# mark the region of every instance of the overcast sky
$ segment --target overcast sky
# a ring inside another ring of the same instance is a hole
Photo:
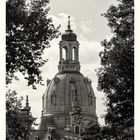
[[[76,34],[77,34],[79,43],[80,43],[79,49],[80,49],[79,53],[81,66],[81,72],[85,75],[83,76],[88,76],[92,81],[93,89],[95,93],[95,95],[97,99],[97,106],[96,110],[99,120],[99,124],[104,124],[104,119],[100,117],[104,114],[105,106],[103,105],[104,101],[104,94],[98,91],[97,90],[97,78],[95,70],[96,69],[100,67],[100,63],[99,52],[103,49],[100,43],[102,40],[110,38],[111,36],[110,28],[107,25],[107,20],[103,17],[100,15],[105,12],[106,12],[110,5],[116,2],[114,1],[116,0],[58,0],[51,0],[49,5],[51,9],[50,8],[49,14],[53,19],[54,23],[56,26],[60,24],[61,24],[61,28],[60,31],[62,34],[67,27],[67,17],[71,15],[71,27]],[[45,86],[37,86],[37,90],[33,90],[32,88],[27,86],[27,84],[24,79],[19,73],[18,76],[21,80],[19,81],[13,81],[13,84],[8,87],[16,90],[18,94],[24,97],[27,95],[29,95],[30,104],[32,109],[31,110],[32,113],[34,117],[39,117],[41,116],[42,106],[42,95],[44,92],[46,88],[46,83],[47,78],[52,79],[57,72],[58,72],[57,67],[59,59],[59,48],[58,44],[60,40],[60,36],[58,39],[54,39],[51,43],[51,47],[45,50],[44,54],[44,58],[48,58],[49,60],[42,68],[42,73],[45,85]]]

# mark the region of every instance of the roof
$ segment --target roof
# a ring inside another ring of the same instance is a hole
[[[46,90],[44,94],[44,101],[43,114],[51,114],[55,115],[60,114],[69,114],[69,112],[71,112],[72,99],[73,100],[75,93],[76,90],[77,92],[77,94],[82,115],[83,114],[87,114],[97,116],[95,115],[96,109],[95,102],[95,95],[92,87],[91,82],[88,78],[84,77],[81,73],[59,73],[55,75],[55,76],[50,82],[47,86]],[[89,100],[89,96],[92,97],[93,103],[90,103]]]
[[[62,40],[67,41],[76,41],[77,39],[77,35],[75,33],[74,34],[72,30],[66,30],[62,35]]]
[[[48,127],[56,128],[56,124],[55,124],[53,119],[53,115],[49,115],[47,116],[42,116],[41,118],[41,122],[39,128],[39,130],[47,130]]]

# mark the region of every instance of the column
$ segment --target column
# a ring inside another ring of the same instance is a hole
[[[62,47],[61,46],[59,47],[60,51],[60,62],[62,58]]]

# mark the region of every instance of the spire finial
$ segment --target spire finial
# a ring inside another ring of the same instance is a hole
[[[29,101],[28,103],[29,99],[28,101],[28,95],[26,95],[26,107],[29,107]]]
[[[70,16],[68,16],[68,29],[71,30],[70,20]]]

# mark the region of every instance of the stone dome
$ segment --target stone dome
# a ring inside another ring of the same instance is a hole
[[[70,31],[69,29],[65,31],[62,35],[62,40],[67,41],[76,41],[77,39],[77,35],[74,33],[73,32],[70,28]]]
[[[54,119],[55,124],[60,128],[65,128],[66,126],[66,124],[70,124],[70,120],[69,116],[71,111],[72,111],[72,103],[74,99],[75,93],[76,92],[77,93],[77,97],[79,101],[79,107],[81,108],[82,120],[83,124],[89,123],[91,121],[97,122],[96,107],[96,98],[94,94],[94,92],[91,85],[91,81],[86,77],[85,77],[79,72],[66,72],[64,73],[60,73],[56,74],[54,78],[48,83],[47,88],[44,94],[43,95],[43,115],[44,117],[48,115],[48,114],[52,114]]]
[[[77,92],[77,96],[79,101],[79,103],[81,110],[82,116],[84,116],[96,119],[96,100],[93,89],[92,90],[91,82],[88,78],[84,77],[80,72],[73,72],[75,73],[69,72],[71,73],[60,73],[56,74],[54,78],[48,83],[47,88],[44,94],[43,95],[43,116],[47,115],[48,114],[52,114],[55,116],[68,116],[70,113],[72,109],[72,102],[74,97],[75,91]],[[57,124],[59,125],[59,121],[58,123],[56,121],[56,125]],[[60,121],[62,126],[62,124],[63,122]],[[63,120],[65,119],[64,117]]]

